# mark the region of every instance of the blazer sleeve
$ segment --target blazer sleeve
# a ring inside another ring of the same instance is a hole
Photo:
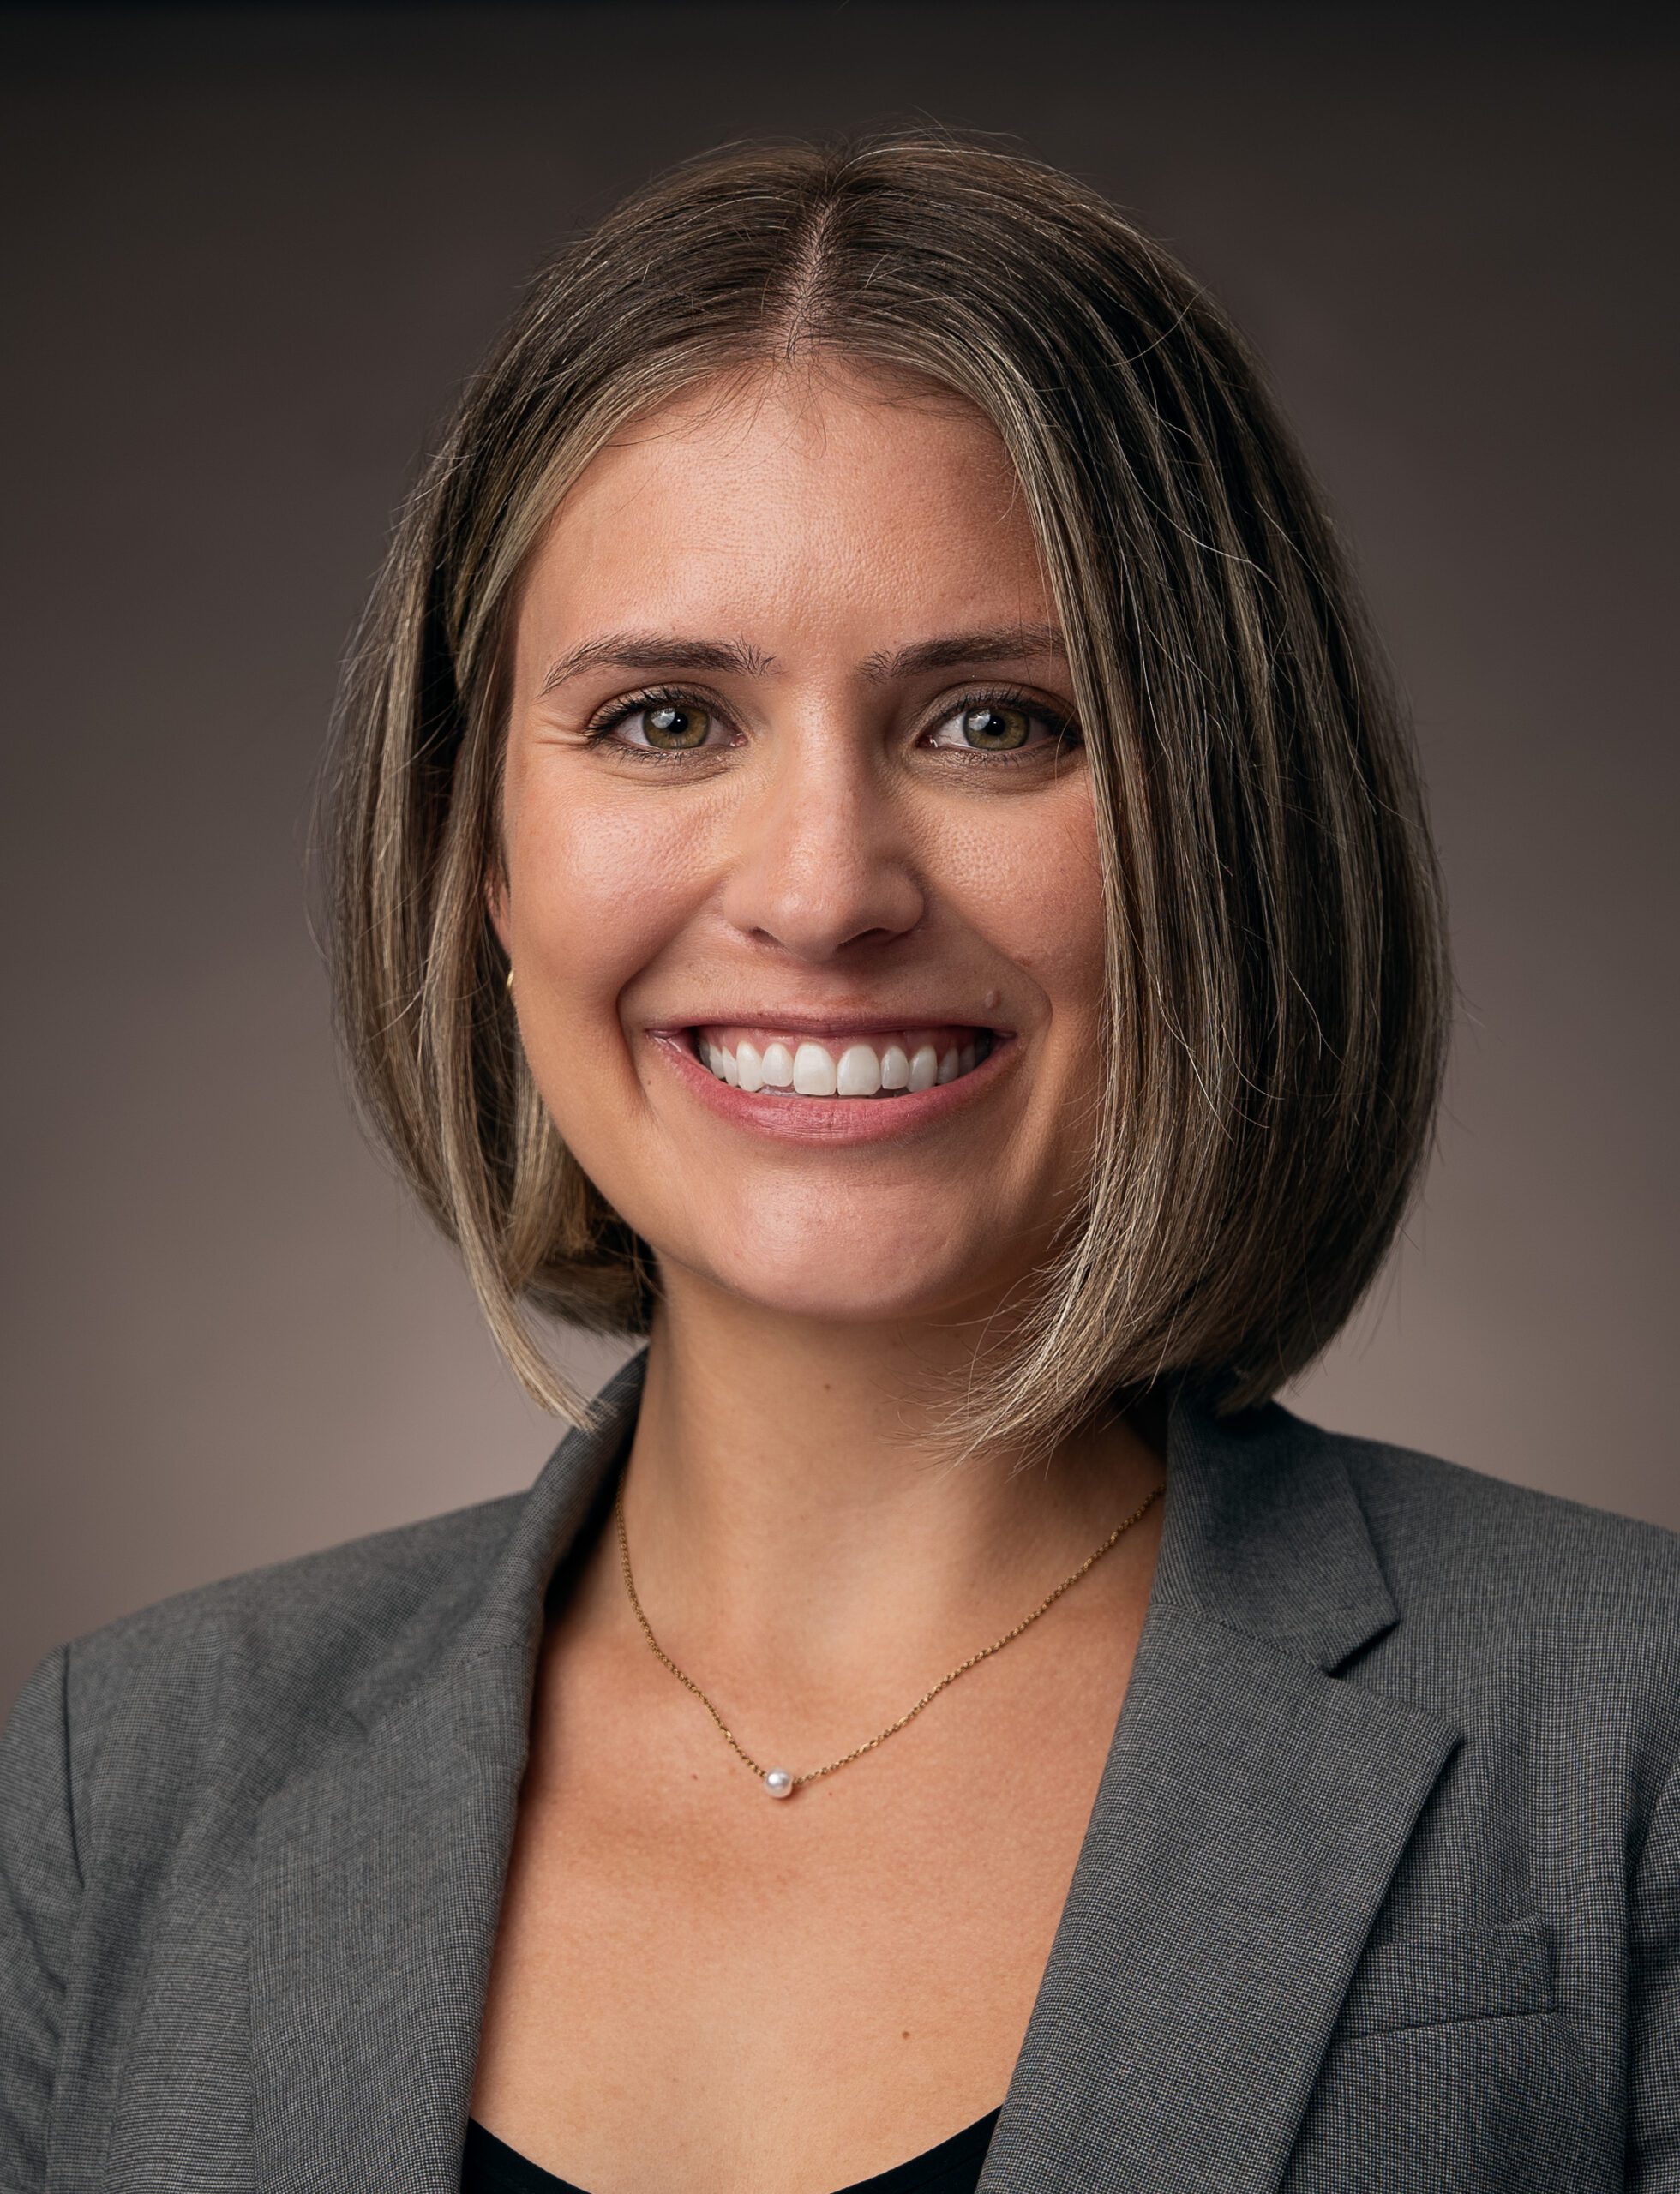
[[[81,1899],[81,1882],[71,1807],[66,1703],[70,1648],[57,1648],[32,1673],[0,1735],[0,2185],[9,2194],[27,2194],[45,2185],[47,2139],[70,1944]]]
[[[1632,1999],[1630,2005],[1630,2082],[1627,2185],[1632,2194],[1680,2194],[1680,1763],[1677,1757],[1653,1815],[1635,1879],[1632,1918]]]

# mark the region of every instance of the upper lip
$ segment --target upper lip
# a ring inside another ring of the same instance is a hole
[[[903,1010],[884,1008],[824,1013],[797,1010],[781,1011],[755,1007],[694,1015],[652,1025],[651,1033],[711,1026],[758,1028],[819,1036],[893,1031],[920,1028],[963,1027],[988,1029],[995,1034],[1013,1033],[1004,1024],[940,1006]]]

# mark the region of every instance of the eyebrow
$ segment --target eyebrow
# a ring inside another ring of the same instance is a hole
[[[1065,658],[1065,645],[1059,627],[1047,624],[1033,624],[959,634],[915,643],[895,651],[880,653],[865,659],[861,668],[865,676],[879,682],[919,673],[1039,656]]]
[[[777,658],[744,643],[691,638],[651,632],[623,632],[603,635],[579,644],[551,663],[539,692],[543,696],[586,670],[609,667],[642,673],[663,669],[704,670],[753,677],[762,676],[773,667]],[[921,673],[1037,656],[1065,657],[1065,646],[1059,627],[1048,624],[1026,625],[945,636],[867,656],[860,668],[865,678],[875,683]]]
[[[774,659],[744,644],[691,638],[651,632],[624,632],[604,635],[584,643],[557,659],[545,674],[538,698],[584,671],[603,667],[641,671],[654,669],[707,670],[752,676],[762,675]]]

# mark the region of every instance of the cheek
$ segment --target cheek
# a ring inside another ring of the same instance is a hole
[[[663,818],[658,801],[601,804],[565,800],[546,792],[525,794],[507,842],[518,1010],[523,1047],[539,1093],[561,1136],[610,1196],[628,1153],[620,1145],[642,1109],[636,1070],[619,1017],[623,993],[685,932],[699,887],[693,836]]]
[[[693,837],[660,814],[633,803],[596,806],[550,793],[527,795],[509,841],[510,881],[519,946],[540,972],[541,995],[565,1001],[567,1011],[585,1022],[615,1013],[617,992],[679,927],[695,886]]]
[[[1056,834],[1046,856],[1036,893],[1036,917],[1041,980],[1059,1011],[1083,1021],[1095,1017],[1106,978],[1107,938],[1101,859],[1089,803],[1082,803]]]
[[[1077,780],[1037,806],[1029,819],[1008,812],[1015,804],[1000,800],[997,818],[984,816],[951,847],[948,871],[963,919],[981,934],[999,954],[1030,978],[1047,1009],[1047,1035],[1057,1047],[1076,1037],[1083,1043],[1097,1022],[1106,974],[1107,941],[1101,858],[1089,785]]]

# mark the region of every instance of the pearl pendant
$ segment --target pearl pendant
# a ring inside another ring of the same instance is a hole
[[[795,1786],[792,1774],[785,1769],[772,1768],[766,1771],[764,1778],[766,1790],[773,1798],[784,1799],[791,1796]]]

